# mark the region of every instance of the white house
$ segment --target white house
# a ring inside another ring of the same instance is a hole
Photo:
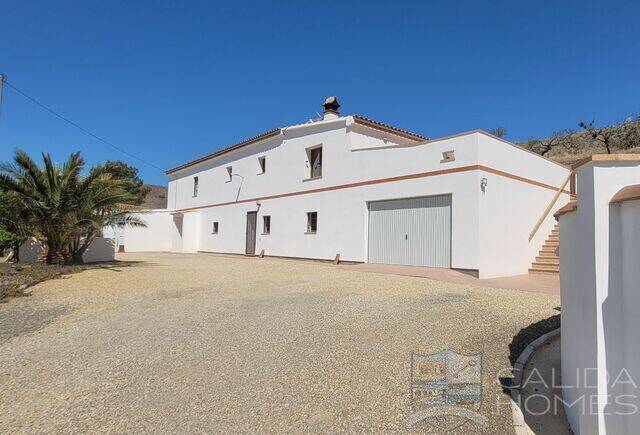
[[[338,255],[341,260],[464,269],[478,272],[481,278],[526,273],[554,225],[553,212],[568,202],[569,192],[565,188],[531,240],[529,236],[544,210],[569,176],[569,169],[480,130],[432,139],[356,115],[340,116],[338,100],[332,97],[325,101],[323,118],[305,123],[271,130],[211,154],[168,170],[168,210],[151,212],[144,218],[151,222],[149,229],[127,229],[124,243],[126,251],[161,250],[180,252],[209,252],[325,259],[333,259]]]

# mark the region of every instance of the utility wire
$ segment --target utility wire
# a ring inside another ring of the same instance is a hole
[[[143,159],[132,154],[120,147],[100,137],[60,114],[55,111],[24,92],[17,88],[6,79],[6,75],[4,78],[3,83],[8,86],[21,95],[46,111],[80,130],[86,134],[111,147],[118,151],[151,167],[164,173],[165,170]]]

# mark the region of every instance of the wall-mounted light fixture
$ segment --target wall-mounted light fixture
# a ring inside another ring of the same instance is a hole
[[[485,193],[488,182],[487,178],[482,177],[480,184],[481,192],[482,190],[483,194]]]

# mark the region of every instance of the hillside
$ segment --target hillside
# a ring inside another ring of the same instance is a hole
[[[532,139],[517,144],[521,146],[565,165],[571,165],[591,155],[607,153],[606,142],[612,153],[640,153],[640,116],[615,125],[600,127],[595,127],[593,123],[585,125],[581,131],[562,130],[545,139]]]
[[[158,185],[148,185],[144,185],[150,189],[149,195],[147,195],[143,204],[142,205],[143,208],[152,209],[163,209],[167,207],[167,190],[166,186]]]

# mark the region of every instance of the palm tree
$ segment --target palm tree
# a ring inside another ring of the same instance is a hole
[[[147,225],[139,218],[128,213],[129,206],[139,202],[139,191],[131,185],[130,179],[126,177],[120,178],[110,170],[108,165],[101,165],[93,168],[87,177],[79,183],[75,196],[78,204],[75,215],[75,225],[76,230],[71,239],[68,248],[71,259],[74,264],[83,263],[82,257],[94,239],[102,233],[103,228],[109,226],[122,225],[143,227]]]
[[[85,177],[81,175],[85,164],[79,153],[73,153],[62,167],[53,163],[49,154],[43,154],[43,166],[39,167],[28,154],[21,150],[17,150],[11,164],[7,163],[0,165],[0,192],[10,192],[27,212],[25,219],[32,227],[32,235],[47,248],[46,259],[47,264],[60,264],[74,262],[82,262],[82,256],[90,244],[101,231],[103,227],[117,218],[132,225],[145,225],[140,219],[127,218],[123,216],[124,209],[123,205],[135,203],[136,197],[127,187],[131,185],[127,180],[116,177],[103,166],[94,167]]]

